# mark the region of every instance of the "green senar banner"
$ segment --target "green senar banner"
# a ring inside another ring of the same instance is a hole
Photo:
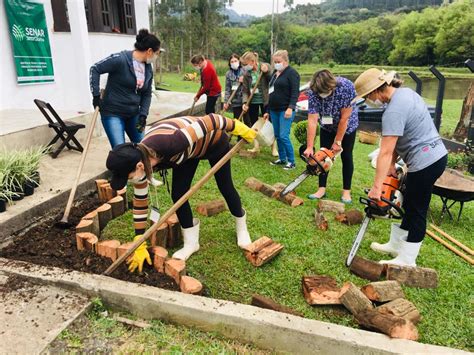
[[[23,0],[5,0],[4,3],[9,26],[9,31],[12,43],[14,59],[17,73],[17,81],[19,85],[38,83],[54,82],[54,76],[53,65],[46,21],[43,4],[31,1]]]

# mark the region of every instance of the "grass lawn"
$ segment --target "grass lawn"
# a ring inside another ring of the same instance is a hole
[[[297,162],[297,169],[289,172],[269,165],[272,156],[266,147],[257,159],[248,159],[237,157],[232,160],[234,182],[240,194],[248,215],[248,226],[253,240],[266,234],[286,247],[277,258],[260,268],[256,268],[248,263],[236,244],[234,220],[228,211],[209,218],[201,217],[201,250],[187,261],[188,274],[202,281],[211,297],[249,304],[253,292],[271,297],[276,301],[300,311],[307,317],[353,327],[357,326],[352,316],[342,307],[311,307],[305,303],[301,290],[301,279],[302,275],[323,274],[333,276],[340,283],[351,281],[360,286],[369,282],[350,274],[345,265],[345,260],[359,227],[343,225],[335,221],[333,214],[327,214],[330,226],[326,233],[316,229],[313,219],[315,203],[306,199],[306,195],[317,190],[317,180],[311,177],[297,190],[297,194],[305,199],[305,205],[294,209],[243,186],[245,179],[251,175],[269,184],[280,182],[287,183],[297,176],[304,167],[303,162]],[[421,289],[404,287],[407,298],[416,305],[424,319],[418,326],[421,342],[474,350],[472,310],[474,275],[469,264],[427,236],[417,261],[418,265],[437,269],[441,283],[437,289]],[[433,196],[429,218],[450,234],[472,248],[474,244],[472,228],[474,221],[474,204],[466,204],[460,222],[440,218],[441,204],[439,197]],[[357,143],[354,150],[355,171],[353,181],[353,203],[351,207],[362,210],[362,205],[357,202],[359,197],[364,195],[363,188],[370,187],[375,173],[366,157],[375,147]],[[372,220],[358,255],[374,260],[381,260],[382,256],[373,252],[369,247],[372,241],[387,241],[390,229],[390,221]],[[132,240],[132,214],[128,213],[108,224],[103,236],[110,239]],[[328,199],[339,201],[342,184],[341,164],[337,160],[328,182]],[[221,198],[213,179],[190,200],[193,208],[199,203]],[[166,211],[171,205],[171,199],[165,188],[159,188],[157,193],[161,211]],[[447,125],[457,118],[453,116],[459,109],[459,101],[445,105],[446,113],[451,112],[452,117],[446,116]],[[194,181],[202,177],[209,168],[208,162],[201,162]]]

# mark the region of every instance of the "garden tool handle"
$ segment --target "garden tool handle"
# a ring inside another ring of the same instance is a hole
[[[254,87],[252,88],[250,96],[248,98],[246,103],[244,104],[248,106],[250,103],[259,84],[263,74],[263,72],[261,72],[258,77]],[[243,115],[246,113],[242,111],[240,115],[239,116],[238,120],[241,121],[242,121]]]
[[[191,107],[188,113],[188,114],[190,117],[193,113],[196,102],[193,98],[193,102]]]
[[[239,83],[238,87],[234,90],[228,99],[225,103],[225,104],[230,105],[231,105],[232,101],[240,87],[242,83]],[[220,112],[221,115],[224,114],[224,110],[223,108]]]
[[[242,139],[236,143],[233,148],[226,153],[198,182],[194,185],[165,213],[161,217],[158,222],[154,223],[150,228],[146,230],[144,234],[132,244],[130,248],[123,254],[108,268],[104,271],[103,275],[109,275],[120,265],[144,242],[149,239],[154,232],[164,223],[187,201],[225,164],[232,158],[232,156],[238,152],[246,142],[244,139]],[[255,124],[254,126],[251,128],[255,128]]]

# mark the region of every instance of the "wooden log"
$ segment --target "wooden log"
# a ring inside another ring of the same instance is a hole
[[[370,283],[362,287],[361,290],[371,301],[386,302],[405,297],[404,293],[400,285],[397,281],[389,280],[385,280],[387,281],[382,281]]]
[[[117,249],[117,253],[118,257],[119,257],[126,253],[126,251],[130,249],[134,244],[134,242],[128,242],[120,245]]]
[[[352,282],[346,282],[341,289],[340,296],[341,303],[354,315],[358,315],[357,314],[367,310],[373,309],[373,306],[370,300],[361,292],[359,288],[355,286]]]
[[[128,209],[127,189],[126,187],[122,189],[117,191],[117,196],[121,196],[123,198],[124,210],[127,211]]]
[[[268,197],[273,198],[276,191],[273,186],[270,185],[265,183],[262,183],[262,185],[260,189],[260,193],[261,192]]]
[[[328,222],[324,215],[316,209],[315,208],[315,212],[314,217],[317,228],[323,231],[327,231],[329,226],[328,223]]]
[[[311,305],[318,305],[341,304],[340,298],[339,298],[341,289],[337,285],[336,280],[331,277],[320,275],[315,275],[311,276],[304,276],[302,279],[302,287],[304,296],[307,303]]]
[[[208,202],[199,204],[196,209],[196,211],[200,214],[204,216],[210,217],[218,214],[226,210],[226,205],[224,200],[215,200]]]
[[[290,314],[297,316],[304,317],[301,313],[296,311],[289,307],[280,304],[267,297],[261,295],[255,294],[253,295],[252,296],[251,305],[261,308],[273,310],[279,312]]]
[[[367,279],[371,281],[376,281],[380,280],[384,270],[384,265],[379,263],[368,260],[361,257],[355,256],[350,266],[350,272],[362,278]]]
[[[345,204],[341,202],[331,201],[333,200],[320,199],[318,203],[318,211],[321,212],[329,212],[340,213],[344,213],[345,209]]]
[[[118,255],[117,249],[118,249],[121,243],[117,240],[105,240],[97,243],[96,249],[96,253],[101,256],[106,257],[114,261],[117,259]]]
[[[395,280],[402,284],[412,287],[425,288],[436,288],[438,285],[438,275],[435,269],[427,268],[403,266],[388,264],[386,272],[386,276],[387,280]]]
[[[99,201],[101,202],[105,202],[105,198],[103,194],[103,189],[101,189],[101,185],[107,184],[109,182],[105,179],[97,179],[96,181],[95,179],[96,188],[98,196]]]
[[[101,231],[104,229],[107,224],[112,218],[112,210],[110,204],[106,203],[104,203],[104,204],[97,208],[96,210],[98,214],[99,222],[99,227]]]
[[[164,223],[158,227],[156,231],[154,231],[150,239],[151,241],[151,246],[159,246],[165,248],[166,248],[167,244],[168,235],[169,227],[167,223]]]
[[[411,340],[418,340],[418,332],[414,324],[410,321],[400,317],[388,314],[383,314],[374,309],[370,309],[357,313],[356,318],[357,322],[362,326],[385,334],[393,338],[397,338]]]
[[[281,192],[286,186],[286,184],[282,183],[275,183],[273,186],[275,190],[279,190]],[[289,194],[295,194],[295,192],[293,191]]]
[[[245,186],[255,191],[260,191],[263,185],[263,182],[262,182],[257,179],[253,177],[250,177],[245,180]]]
[[[278,255],[283,248],[283,245],[280,244],[273,241],[268,237],[264,236],[255,241],[245,248],[245,256],[250,263],[255,266],[258,267],[273,259],[274,257]]]
[[[100,236],[100,230],[99,219],[98,215],[97,210],[93,210],[84,216],[82,219],[87,220],[92,220],[92,233],[98,236]]]
[[[97,236],[93,234],[88,232],[83,232],[85,233],[76,233],[76,246],[78,250],[84,250],[95,251],[95,247],[98,241],[98,240]]]
[[[182,276],[186,275],[185,266],[185,261],[177,259],[170,259],[165,262],[165,273],[169,276],[173,278],[178,285],[180,285],[180,281]]]
[[[162,273],[166,272],[165,271],[165,262],[168,256],[168,252],[165,248],[157,246],[149,248],[151,255],[152,253],[153,261],[153,265],[156,271]]]
[[[184,275],[185,276],[181,276],[180,281],[180,288],[181,292],[189,294],[201,294],[203,287],[202,283],[198,280],[192,277]]]
[[[359,210],[352,209],[347,211],[343,213],[337,213],[335,217],[336,220],[344,224],[350,225],[354,225],[361,224],[363,220],[364,216]]]
[[[79,223],[77,224],[75,229],[76,233],[93,233],[93,220],[81,219]]]
[[[112,199],[116,196],[116,191],[111,188],[110,184],[107,184],[105,187],[105,191],[106,201],[110,201]]]
[[[282,190],[276,190],[274,195],[273,197],[291,206],[292,207],[296,207],[304,204],[304,200],[291,193],[288,194],[282,197],[281,198],[280,194]]]
[[[183,243],[182,235],[181,234],[181,230],[178,218],[176,214],[173,214],[167,221],[168,226],[167,247],[168,248],[175,248],[181,246]]]
[[[110,188],[110,183],[107,182],[99,185],[100,194],[102,198],[101,198],[100,202],[106,203],[108,200],[107,192],[107,188]]]
[[[376,308],[380,313],[384,314],[388,314],[400,317],[406,319],[410,321],[415,325],[421,320],[421,316],[419,312],[412,302],[409,301],[404,298],[398,298],[382,305]]]
[[[116,218],[124,214],[125,210],[124,204],[123,197],[119,196],[115,196],[107,202],[111,207],[112,211],[112,218]]]

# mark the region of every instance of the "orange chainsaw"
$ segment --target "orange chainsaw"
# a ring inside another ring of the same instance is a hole
[[[307,158],[303,153],[307,146],[303,145],[299,149],[300,156],[307,165],[305,171],[283,189],[280,195],[283,197],[289,193],[293,191],[307,178],[312,175],[316,176],[322,174],[327,174],[331,168],[333,164],[335,159],[342,151],[342,149],[336,153],[332,149],[322,148],[319,151]]]
[[[359,201],[363,204],[366,205],[365,210],[366,215],[358,232],[346,261],[346,266],[350,266],[360,246],[362,240],[366,232],[369,222],[373,218],[390,218],[399,219],[403,218],[404,212],[402,208],[405,175],[402,169],[397,170],[398,177],[387,176],[383,182],[382,193],[380,200],[375,200],[363,197],[360,197]],[[368,188],[364,192],[369,193]]]

